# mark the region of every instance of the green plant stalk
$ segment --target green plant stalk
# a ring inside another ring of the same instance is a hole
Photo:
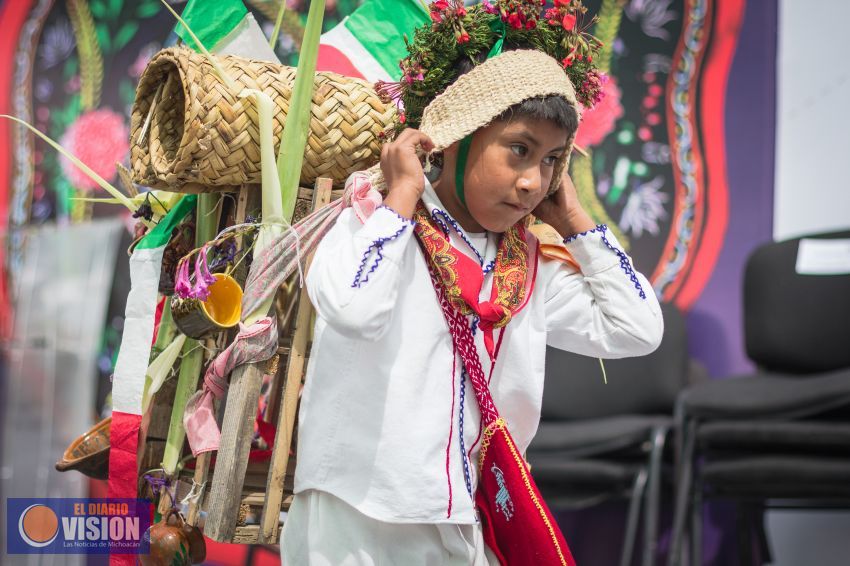
[[[273,51],[275,49],[278,39],[281,26],[286,8],[286,0],[280,0],[280,6],[278,10],[272,34],[270,38],[270,45]]]
[[[163,308],[156,340],[151,352],[149,363],[155,359],[174,339],[177,331],[172,315],[170,301],[166,298]]]
[[[175,394],[168,434],[163,458],[162,467],[167,476],[172,476],[176,473],[185,438],[185,430],[183,424],[183,416],[188,399],[196,390],[202,367],[204,351],[196,339],[186,339],[181,354],[182,359],[178,376],[178,382]]]
[[[263,222],[258,233],[254,249],[255,257],[272,243],[274,238],[281,235],[284,229],[284,212],[281,197],[280,181],[276,173],[274,162],[273,136],[272,123],[274,108],[274,104],[270,97],[261,91],[249,90],[247,94],[254,97],[254,102],[258,110],[260,138],[262,181],[262,216]],[[247,327],[268,314],[274,301],[274,293],[260,305],[253,313],[243,313],[243,320]]]
[[[162,466],[166,475],[170,476],[176,473],[185,439],[185,430],[183,424],[183,417],[188,398],[196,391],[204,360],[204,351],[197,340],[187,338],[182,349],[180,367]],[[195,246],[200,247],[216,236],[218,225],[218,198],[212,194],[206,193],[199,195],[196,210],[196,223]]]
[[[283,209],[286,219],[291,221],[294,212],[302,166],[310,125],[312,98],[316,65],[325,4],[325,0],[312,0],[310,4],[304,38],[301,47],[289,112],[286,119],[277,160],[277,170],[280,181]]]

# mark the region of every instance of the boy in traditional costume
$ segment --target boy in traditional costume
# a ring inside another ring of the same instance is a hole
[[[400,84],[378,86],[400,106],[400,124],[395,138],[384,147],[379,167],[348,179],[353,201],[318,247],[307,278],[307,289],[317,313],[313,345],[300,411],[295,497],[283,530],[282,555],[285,565],[572,564],[572,558],[521,457],[535,433],[541,413],[546,344],[586,355],[612,358],[647,354],[659,345],[664,324],[650,282],[636,270],[611,231],[589,219],[565,170],[583,107],[599,98],[602,78],[591,63],[600,43],[584,31],[581,2],[561,0],[542,15],[539,0],[495,2],[464,8],[461,2],[438,1],[430,4],[433,25],[416,31]],[[540,258],[539,245],[527,228],[530,213],[560,232],[573,263]]]

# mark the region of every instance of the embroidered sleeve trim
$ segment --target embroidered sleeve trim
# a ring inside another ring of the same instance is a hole
[[[393,214],[401,221],[406,224],[413,226],[416,223],[412,219],[406,218],[390,207],[386,205],[382,205],[377,208],[380,209],[385,209]]]
[[[564,243],[567,244],[572,242],[576,240],[580,237],[582,237],[592,233],[604,233],[607,229],[607,224],[599,224],[594,228],[590,230],[576,234],[570,236],[564,239]]]
[[[638,291],[640,297],[645,300],[646,294],[641,285],[627,255],[621,250],[610,243],[606,236],[608,228],[606,224],[601,224],[592,229],[569,237],[564,239],[565,244],[571,243],[580,237],[593,233],[599,233],[602,241],[606,247],[617,255],[620,261],[620,266],[623,271],[630,279]]]
[[[409,226],[413,226],[415,222],[400,215],[388,206],[383,205],[378,208],[385,208],[397,216],[404,224],[392,235],[375,239],[364,252],[363,256],[351,287],[354,288],[359,288],[369,280],[369,276],[377,269],[384,256],[382,250],[385,243],[396,239],[402,235]],[[366,272],[364,273],[368,262],[373,253],[376,255],[375,260]]]

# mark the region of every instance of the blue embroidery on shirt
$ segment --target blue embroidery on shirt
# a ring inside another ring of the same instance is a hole
[[[408,227],[416,224],[411,220],[400,215],[389,207],[383,205],[378,208],[384,208],[395,214],[404,224],[393,234],[387,237],[380,237],[373,241],[365,251],[351,287],[354,288],[359,288],[368,281],[369,277],[377,268],[383,258],[382,249],[384,244],[399,237]],[[369,269],[365,276],[363,272],[369,258],[372,254],[374,250],[377,255],[376,259]]]
[[[450,231],[448,223],[463,240],[476,256],[483,269],[483,273],[486,274],[495,267],[495,259],[484,268],[484,259],[476,248],[468,238],[463,230],[455,220],[444,211],[438,208],[434,208],[431,214],[433,221],[439,225],[446,236],[448,236]]]
[[[594,228],[581,233],[575,234],[564,239],[564,244],[570,243],[581,237],[585,236],[591,233],[599,232],[603,232],[607,229],[607,225],[603,224],[599,224]]]
[[[628,257],[624,252],[609,242],[606,236],[608,228],[606,224],[599,224],[594,229],[573,235],[564,239],[564,243],[567,244],[582,236],[595,232],[599,232],[602,240],[606,247],[615,253],[620,258],[620,266],[624,273],[630,278],[642,299],[646,300],[646,295],[640,283]]]
[[[465,382],[467,375],[464,367],[462,368],[461,375],[459,423],[459,444],[464,470],[464,477],[467,490],[471,498],[473,498],[472,484],[468,456],[465,449],[464,432],[464,411],[465,389]]]

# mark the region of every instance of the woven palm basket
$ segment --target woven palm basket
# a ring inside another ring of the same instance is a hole
[[[153,57],[140,79],[131,118],[131,152],[133,181],[147,186],[183,192],[205,192],[240,185],[261,183],[259,132],[257,110],[251,99],[238,96],[243,88],[263,91],[274,101],[276,108],[273,128],[276,155],[287,115],[296,68],[233,56],[219,57],[223,67],[238,86],[238,92],[232,92],[220,79],[205,57],[189,49],[177,47],[163,50]],[[375,164],[380,156],[379,134],[391,126],[396,108],[382,103],[369,82],[328,72],[318,72],[316,76],[308,142],[302,170],[301,184],[311,186],[317,177],[332,177],[336,186],[341,186],[349,174]]]

